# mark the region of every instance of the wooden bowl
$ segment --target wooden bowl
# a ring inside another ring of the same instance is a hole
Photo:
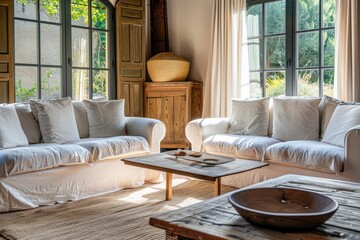
[[[330,197],[318,193],[288,188],[254,188],[252,189],[241,190],[231,194],[228,198],[229,201],[239,214],[248,221],[260,226],[293,230],[298,230],[311,229],[320,225],[330,218],[335,213],[338,208],[338,203]]]

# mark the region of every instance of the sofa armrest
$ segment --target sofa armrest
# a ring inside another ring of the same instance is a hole
[[[229,119],[227,118],[204,118],[202,119],[198,119],[191,121],[186,125],[185,130],[186,136],[188,140],[189,140],[191,144],[192,150],[197,151],[201,151],[202,149],[203,140],[210,136],[220,134],[224,134],[228,133],[229,125]]]
[[[344,174],[345,175],[351,179],[358,180],[360,180],[360,129],[360,125],[350,129],[346,134],[345,137],[345,143],[344,147],[345,153]]]
[[[165,126],[161,121],[154,119],[150,118],[134,117],[126,117],[126,121],[125,126],[127,135],[134,136],[141,136],[145,138],[148,142],[150,146],[150,149],[152,153],[159,153],[160,151],[160,143],[163,139],[165,136],[166,130]]]

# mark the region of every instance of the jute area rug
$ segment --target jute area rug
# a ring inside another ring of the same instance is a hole
[[[204,181],[184,179],[173,179],[173,200],[169,201],[164,201],[165,193],[165,183],[155,184],[148,184],[142,187],[124,190],[113,193],[87,199],[28,210],[8,213],[0,214],[0,233],[7,239],[109,239],[141,239],[152,240],[165,239],[165,233],[163,230],[150,226],[148,222],[150,216],[157,213],[176,209],[200,202],[213,196],[213,183]],[[234,188],[223,186],[223,192],[234,190]]]

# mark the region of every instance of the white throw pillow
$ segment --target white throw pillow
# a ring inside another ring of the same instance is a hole
[[[85,100],[83,101],[86,108],[89,126],[89,134],[90,138],[96,138],[116,136],[125,135],[125,124],[124,103],[124,99],[119,100],[99,101],[93,101]]]
[[[269,118],[269,98],[262,98],[264,99],[248,100],[244,100],[232,99],[232,112],[230,118],[230,125],[229,134],[249,135],[262,136],[268,136]]]
[[[41,133],[38,121],[35,118],[30,108],[30,104],[26,103],[22,103],[24,104],[16,104],[15,107],[20,123],[25,134],[30,144],[36,144],[41,142]]]
[[[347,131],[356,126],[360,125],[360,105],[353,105],[341,104],[337,107],[332,115],[328,125],[325,131],[322,141],[323,142],[341,147],[345,147],[344,146],[345,135]]]
[[[37,113],[37,117],[39,121],[40,128],[44,142],[47,143],[66,143],[66,142],[79,140],[79,134],[77,128],[74,112],[70,97],[66,98],[46,101],[30,101],[31,104],[36,107]]]
[[[319,140],[319,132],[320,128],[319,119],[319,109],[318,109],[321,98],[310,98],[288,97],[282,98],[273,98],[273,137],[279,140],[283,141],[306,140]]]
[[[328,125],[332,115],[336,108],[340,103],[344,103],[342,101],[328,96],[324,96],[321,101],[320,106],[322,111],[321,124],[321,138],[323,138],[325,131]]]
[[[0,104],[0,149],[10,148],[20,146],[24,146],[29,144],[26,136],[22,128],[17,114],[14,106],[13,105],[9,105],[1,106]]]

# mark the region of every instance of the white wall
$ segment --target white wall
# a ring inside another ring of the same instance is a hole
[[[211,18],[210,5],[210,0],[167,0],[167,9],[169,37],[170,51],[172,51],[178,55],[185,58],[191,62],[190,73],[187,79],[205,82],[207,68],[210,39],[210,22]]]

